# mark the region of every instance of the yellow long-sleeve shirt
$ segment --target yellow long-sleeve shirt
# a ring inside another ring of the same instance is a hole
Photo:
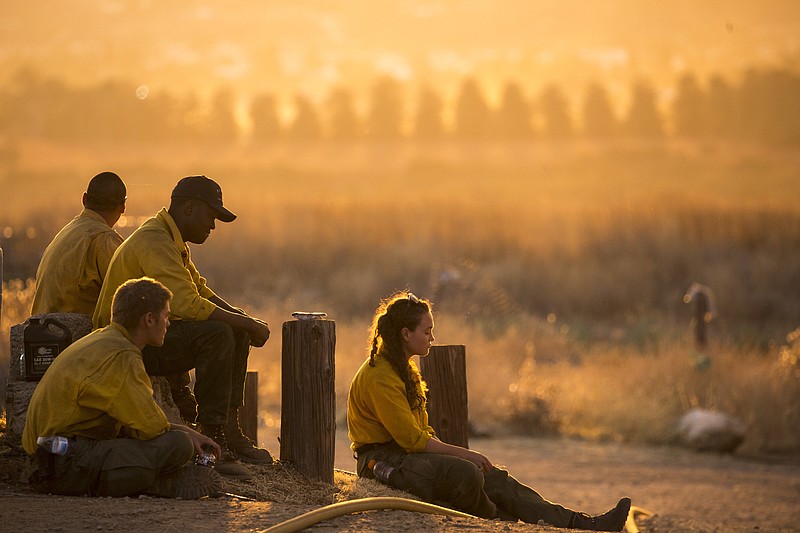
[[[54,238],[46,249],[37,270],[35,294],[31,312],[33,315],[56,312],[81,313],[91,315],[94,311],[108,266],[115,251],[124,240],[96,211],[85,209],[66,225]]]
[[[167,431],[170,426],[165,414],[154,401],[152,385],[144,367],[141,352],[131,341],[126,330],[118,324],[113,324],[77,340],[55,358],[35,390],[29,405],[22,440],[23,447],[28,454],[35,453],[37,437],[50,435],[79,436],[100,440],[115,438],[124,426],[129,437],[145,440],[149,440]]]
[[[205,321],[218,306],[208,300],[216,295],[207,285],[206,280],[199,273],[191,260],[189,249],[182,237],[174,221],[166,209],[162,209],[156,216],[145,221],[117,250],[112,259],[94,312],[93,321],[94,329],[110,324],[112,299],[117,288],[127,280],[148,276],[164,284],[173,294],[170,304],[171,308],[171,319]]]
[[[375,366],[370,366],[368,358],[362,365],[352,380],[348,395],[347,412],[348,435],[351,441],[351,447],[354,451],[360,446],[373,443],[383,443],[393,440],[409,453],[422,452],[429,439],[435,436],[435,431],[428,423],[427,410],[423,407],[412,410],[409,405],[404,384],[391,365],[380,353],[375,358]]]

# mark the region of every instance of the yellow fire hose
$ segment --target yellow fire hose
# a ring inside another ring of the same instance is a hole
[[[642,517],[643,518],[649,518],[655,515],[653,513],[637,506],[631,506],[626,523],[623,530],[627,533],[641,533],[636,522],[636,518]]]
[[[466,518],[475,518],[474,516],[435,505],[419,501],[396,497],[371,497],[342,502],[330,505],[311,511],[275,525],[263,531],[262,533],[294,533],[324,520],[352,513],[370,510],[395,509],[432,514],[438,514]]]
[[[471,515],[435,505],[419,501],[396,497],[372,497],[342,502],[322,507],[277,524],[259,533],[294,533],[319,522],[348,514],[370,510],[393,509],[466,518],[477,518]],[[624,530],[628,533],[640,533],[635,520],[638,517],[650,517],[654,514],[641,508],[632,506]]]

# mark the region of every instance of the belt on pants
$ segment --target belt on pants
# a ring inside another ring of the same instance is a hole
[[[358,455],[371,451],[386,445],[393,441],[389,441],[384,443],[371,443],[365,444],[360,446],[355,449],[355,454]]]

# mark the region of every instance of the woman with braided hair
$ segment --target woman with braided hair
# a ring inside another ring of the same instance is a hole
[[[489,519],[497,518],[549,524],[558,527],[606,531],[622,531],[632,502],[623,497],[614,508],[602,515],[592,517],[546,500],[530,487],[522,484],[479,452],[440,441],[429,424],[426,406],[426,386],[412,358],[427,355],[434,340],[434,323],[430,302],[404,290],[382,301],[373,318],[369,356],[353,378],[348,395],[347,415],[348,433],[357,461],[357,472],[360,477],[374,478],[373,465],[381,464],[381,481],[395,488],[409,492],[425,500]]]

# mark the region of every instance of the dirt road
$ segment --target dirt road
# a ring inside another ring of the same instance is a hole
[[[518,479],[533,486],[546,498],[593,514],[607,510],[623,495],[631,496],[634,504],[657,514],[639,525],[642,532],[800,532],[800,458],[755,458],[698,454],[683,449],[635,447],[615,444],[597,444],[566,440],[507,438],[502,439],[473,439],[470,445],[506,467]],[[6,448],[0,456],[0,530],[20,532],[71,531],[259,531],[321,505],[280,490],[268,501],[242,501],[231,497],[202,501],[180,501],[146,498],[132,499],[79,498],[39,495],[17,481],[22,462]],[[314,527],[324,531],[446,531],[467,529],[481,531],[558,531],[549,527],[415,514],[404,511],[376,511],[337,518]],[[354,464],[346,448],[346,435],[338,435],[336,467],[351,471]],[[348,491],[339,486],[339,498]]]

